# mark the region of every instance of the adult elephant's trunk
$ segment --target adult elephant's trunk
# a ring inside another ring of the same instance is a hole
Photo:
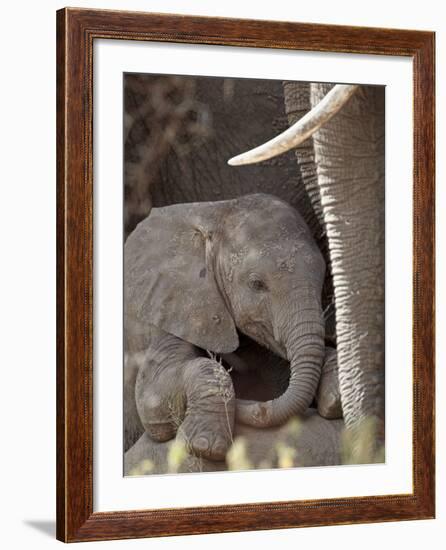
[[[286,357],[290,362],[290,378],[287,390],[278,398],[265,402],[256,402],[239,400],[237,404],[237,419],[245,424],[257,427],[269,427],[283,424],[294,415],[304,413],[311,403],[316,392],[319,381],[325,349],[324,338],[324,325],[319,300],[310,296],[303,300],[299,298],[294,298],[295,304],[291,313],[289,304],[284,305],[280,310],[275,321],[277,329],[276,340],[280,341],[285,350]]]

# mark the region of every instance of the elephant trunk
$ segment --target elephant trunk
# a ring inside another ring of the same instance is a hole
[[[324,324],[320,305],[317,299],[308,299],[304,302],[299,298],[291,316],[289,305],[283,307],[277,323],[279,340],[285,348],[287,357],[290,362],[290,378],[288,387],[282,395],[275,399],[265,402],[256,402],[239,400],[237,406],[237,418],[240,422],[257,427],[269,427],[281,425],[295,415],[304,413],[311,403],[315,395],[319,381],[325,351],[324,336]]]

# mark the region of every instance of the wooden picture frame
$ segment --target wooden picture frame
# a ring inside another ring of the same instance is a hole
[[[435,34],[430,32],[293,23],[65,8],[57,12],[57,538],[67,542],[238,531],[433,518],[435,506],[434,443],[434,45]],[[414,133],[413,140],[413,452],[413,493],[374,496],[170,509],[109,512],[93,512],[93,171],[93,42],[98,39],[150,41],[331,52],[343,52],[389,56],[407,56],[413,60]]]

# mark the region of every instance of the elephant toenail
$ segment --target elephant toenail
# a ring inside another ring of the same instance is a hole
[[[212,459],[215,460],[221,461],[225,459],[227,450],[228,450],[228,445],[226,440],[221,438],[217,438],[214,442],[212,446],[211,455]]]
[[[206,453],[209,449],[209,442],[207,438],[203,436],[201,436],[195,440],[193,445],[196,451],[200,453]]]

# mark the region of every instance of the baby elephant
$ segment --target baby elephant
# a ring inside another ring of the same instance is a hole
[[[324,260],[304,221],[293,207],[271,195],[254,194],[231,200],[176,205],[153,209],[128,238],[125,247],[125,342],[128,357],[125,370],[125,435],[127,448],[142,432],[141,425],[154,440],[164,441],[177,436],[184,440],[194,454],[222,461],[231,442],[235,415],[239,422],[257,427],[279,426],[294,415],[303,413],[315,399],[325,355],[324,324],[321,308],[321,292],[325,271]],[[265,402],[236,400],[230,376],[217,356],[235,352],[239,345],[239,333],[243,333],[290,363],[289,387],[278,397]]]

